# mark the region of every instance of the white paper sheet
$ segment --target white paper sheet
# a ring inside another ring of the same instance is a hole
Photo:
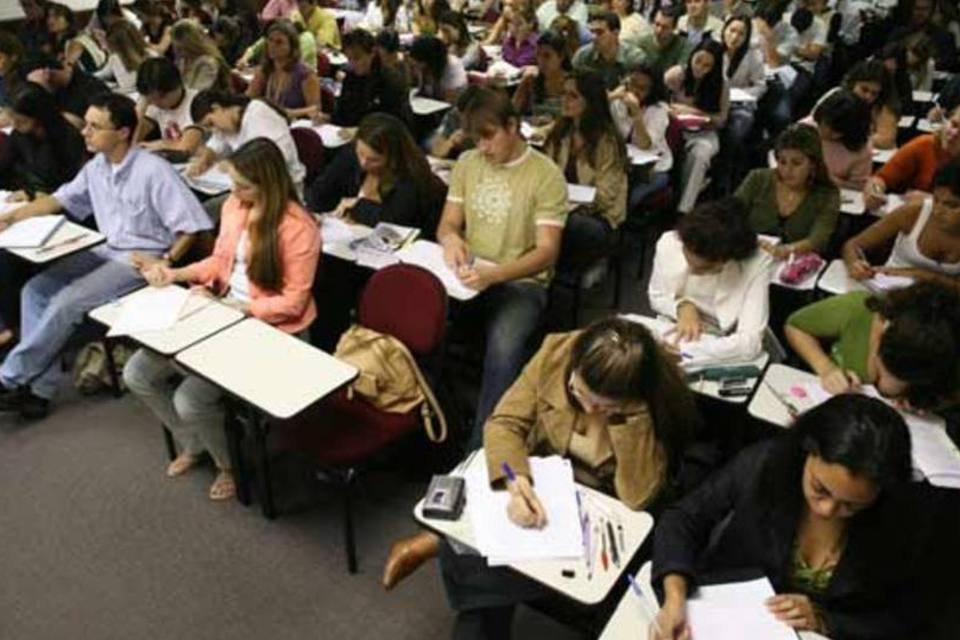
[[[768,580],[764,578],[752,581],[700,587],[696,597],[688,600],[688,616],[693,638],[697,640],[742,640],[746,639],[781,640],[796,640],[796,633],[766,609],[765,600],[775,594]]]
[[[208,195],[218,195],[229,191],[232,187],[232,181],[229,175],[215,166],[199,176],[193,177],[184,176],[189,186],[194,189]]]
[[[908,287],[915,282],[912,277],[892,275],[881,273],[877,273],[869,279],[862,281],[863,285],[868,289],[875,292],[881,292]]]
[[[580,558],[583,554],[583,542],[572,467],[569,460],[556,456],[546,458],[530,457],[530,466],[535,490],[547,513],[547,524],[541,529],[519,527],[507,517],[508,491],[492,491],[484,457],[474,463],[466,473],[467,499],[471,507],[471,519],[478,551],[488,559],[489,564],[503,564],[527,560],[560,559]]]
[[[596,188],[587,185],[571,184],[567,183],[568,195],[568,199],[571,203],[578,204],[591,204],[594,202],[596,195]]]
[[[743,89],[734,87],[730,89],[730,94],[729,98],[730,102],[741,102],[739,103],[757,102],[757,98]]]
[[[523,70],[501,59],[487,66],[487,73],[488,77],[495,78],[513,79],[519,77],[522,71]]]
[[[181,287],[170,285],[163,287],[150,287],[139,292],[121,305],[120,312],[107,334],[110,337],[121,336],[148,331],[158,331],[171,328],[178,321],[190,295],[189,290]]]
[[[0,233],[0,248],[37,248],[44,245],[66,220],[64,215],[49,215],[30,218],[16,223]],[[21,202],[14,205],[19,206]],[[0,213],[4,212],[0,208]]]
[[[326,214],[321,217],[321,237],[324,245],[347,245],[358,237],[357,231],[354,226],[342,219],[330,214]]]
[[[900,117],[898,124],[899,128],[905,128],[907,129],[913,126],[917,119],[916,116],[909,115],[905,115]]]
[[[930,103],[935,100],[936,96],[933,92],[921,90],[914,90],[912,97],[915,102],[926,103]]]
[[[655,318],[636,314],[623,314],[622,318],[644,325],[654,336],[659,341],[674,340],[673,336],[668,334],[674,329],[675,323],[662,317]],[[687,371],[691,372],[712,366],[721,365],[754,364],[757,361],[745,362],[740,361],[732,362],[704,362],[698,363],[694,366],[688,366],[684,361],[687,357],[681,360],[681,366]],[[707,333],[702,333],[698,340],[681,342],[680,347],[682,354],[685,346],[694,345],[708,345],[712,342],[722,339],[723,336]]]
[[[440,279],[450,296],[460,300],[468,300],[478,295],[478,291],[463,284],[457,276],[448,266],[444,260],[442,247],[436,243],[423,240],[419,240],[397,251],[395,255],[404,263],[413,264],[424,268],[431,272]],[[487,261],[478,260],[480,264],[493,264]]]
[[[639,166],[649,164],[654,164],[658,161],[660,156],[657,153],[640,149],[635,145],[627,143],[627,152],[629,159],[630,157],[631,164]]]
[[[326,148],[338,148],[352,141],[355,133],[355,129],[341,127],[329,124],[314,125],[312,121],[307,119],[303,119],[292,122],[290,128],[306,128],[311,129],[319,135],[323,143]]]
[[[892,156],[896,153],[897,149],[875,149],[873,152],[873,162],[882,164],[888,162]]]
[[[411,96],[410,101],[411,109],[414,114],[422,116],[429,115],[451,108],[451,104],[446,102],[420,96]]]

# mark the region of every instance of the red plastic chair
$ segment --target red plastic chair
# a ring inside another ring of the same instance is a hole
[[[325,161],[325,148],[319,134],[312,129],[304,127],[294,127],[289,130],[296,146],[298,157],[306,168],[305,186],[311,184],[322,172]]]
[[[274,426],[278,448],[303,453],[338,483],[342,498],[348,571],[355,574],[357,566],[351,503],[352,486],[362,464],[376,454],[423,428],[419,410],[401,414],[382,412],[360,398],[348,399],[345,392],[330,398],[302,417]],[[358,306],[358,321],[361,325],[395,337],[407,346],[429,378],[431,371],[436,371],[442,348],[447,312],[447,294],[442,284],[432,273],[419,267],[400,264],[381,269],[371,277],[361,293]]]

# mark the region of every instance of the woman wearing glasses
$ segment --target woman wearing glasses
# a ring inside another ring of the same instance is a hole
[[[529,456],[561,455],[571,460],[576,481],[616,495],[628,508],[641,509],[664,497],[688,434],[698,426],[699,418],[682,375],[644,327],[620,318],[609,318],[595,322],[585,330],[547,336],[541,348],[500,401],[484,428],[484,447],[491,486],[509,491],[508,517],[521,527],[537,527],[549,519],[530,481]],[[542,587],[499,568],[489,568],[482,557],[457,555],[451,546],[432,533],[421,533],[393,544],[384,572],[383,585],[389,590],[426,560],[439,554],[448,598],[458,612],[456,637],[468,629],[484,629],[478,637],[507,638],[515,604],[543,594]],[[505,478],[504,463],[514,472],[514,479]]]

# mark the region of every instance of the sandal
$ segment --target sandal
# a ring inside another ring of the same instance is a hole
[[[216,501],[224,501],[233,498],[236,494],[236,486],[231,470],[219,470],[216,478],[209,491],[209,499]]]
[[[182,475],[199,464],[199,457],[185,452],[178,455],[168,466],[166,472],[168,477],[177,477]]]

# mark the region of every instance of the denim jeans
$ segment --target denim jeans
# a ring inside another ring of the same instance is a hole
[[[93,250],[80,252],[64,258],[30,279],[21,291],[21,313],[20,342],[7,356],[0,368],[0,381],[8,388],[30,384],[32,393],[50,400],[55,396],[62,375],[59,360],[60,353],[89,311],[134,289],[143,282],[141,276],[129,263],[110,259]]]
[[[482,446],[483,426],[503,394],[517,378],[530,354],[530,340],[539,328],[547,302],[547,291],[545,285],[529,280],[505,282],[487,289],[467,305],[462,311],[465,318],[478,319],[482,322],[486,343],[481,386],[473,428],[467,445],[471,450]]]
[[[563,277],[587,268],[600,258],[607,254],[611,244],[613,230],[607,219],[597,216],[577,212],[569,214],[563,233],[560,255],[556,268],[558,277]]]
[[[733,192],[745,175],[749,164],[748,148],[755,120],[756,110],[753,105],[736,104],[731,106],[726,126],[721,133],[723,143],[715,172],[720,187],[721,193],[726,194]]]
[[[219,387],[196,376],[186,374],[175,366],[172,359],[140,348],[128,361],[123,372],[124,381],[129,389],[150,408],[163,425],[171,432],[185,453],[197,456],[205,450],[209,452],[219,469],[230,469],[230,462],[224,421],[225,413],[222,401],[223,393]],[[171,380],[179,374],[185,376],[175,387]]]
[[[669,172],[650,172],[648,180],[641,182],[637,182],[630,191],[628,205],[628,216],[634,213],[650,195],[667,186],[669,182]]]

